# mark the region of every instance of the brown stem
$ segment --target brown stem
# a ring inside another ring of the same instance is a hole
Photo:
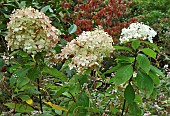
[[[40,109],[43,114],[42,102],[42,98],[41,94],[39,94],[39,99]],[[38,91],[40,92],[40,83],[41,85],[40,79],[37,79],[38,87]]]
[[[124,99],[123,107],[122,111],[121,116],[123,116],[124,110],[125,110],[126,100]]]
[[[12,97],[12,92],[11,94],[10,90],[7,89],[9,88],[7,88],[4,81],[2,80],[1,79],[2,85],[11,97]],[[4,78],[3,75],[2,77]]]

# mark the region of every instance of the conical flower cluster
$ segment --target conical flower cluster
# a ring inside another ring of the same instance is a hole
[[[59,33],[59,30],[55,28],[55,27],[51,25],[51,21],[49,19],[44,13],[34,9],[35,8],[28,7],[30,8],[25,8],[17,10],[16,11],[15,13],[11,15],[10,20],[11,21],[7,24],[7,28],[8,30],[6,38],[5,38],[8,43],[8,47],[12,49],[10,50],[21,49],[29,54],[35,54],[38,52],[47,51],[54,47],[58,42],[59,41],[58,37]]]
[[[113,43],[112,37],[107,34],[100,26],[93,31],[85,31],[75,39],[68,43],[65,48],[62,49],[60,54],[58,55],[58,59],[62,60],[67,59],[68,59],[71,57],[72,57],[71,62],[67,65],[69,65],[70,69],[75,69],[79,72],[83,72],[86,69],[90,69],[88,68],[95,70],[100,67],[104,57],[109,57],[111,52],[113,52],[114,49],[112,45]]]

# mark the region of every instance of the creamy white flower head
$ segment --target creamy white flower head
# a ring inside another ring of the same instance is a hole
[[[20,49],[24,49],[22,50],[30,54],[35,54],[38,52],[47,51],[53,47],[58,43],[59,39],[58,38],[59,32],[60,31],[50,24],[51,22],[49,19],[44,13],[34,9],[35,8],[28,7],[30,8],[25,8],[16,10],[16,12],[10,16],[10,21],[7,25],[7,28],[8,30],[6,38],[5,38],[8,43],[8,47],[12,48],[11,49],[11,50]]]
[[[100,67],[104,57],[109,57],[111,52],[113,52],[114,49],[112,45],[113,43],[112,37],[110,36],[105,32],[104,32],[103,28],[99,26],[99,27],[94,30],[95,31],[85,31],[75,39],[73,40],[69,43],[62,49],[60,54],[58,55],[58,59],[63,60],[72,57],[72,59],[70,63],[68,64],[70,68],[70,69],[75,68],[76,69],[78,73],[83,72],[84,70],[89,68],[95,70]]]
[[[119,41],[120,39],[120,43],[128,42],[130,39],[140,39],[144,40],[148,39],[152,44],[153,42],[153,36],[154,38],[157,34],[157,32],[155,32],[152,28],[147,25],[146,25],[141,22],[140,24],[139,22],[135,23],[129,24],[131,25],[127,28],[123,28],[121,34]]]

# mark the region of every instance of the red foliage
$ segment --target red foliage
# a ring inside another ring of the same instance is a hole
[[[6,68],[8,67],[5,66],[1,68],[0,71],[1,72],[6,72]]]
[[[97,25],[102,25],[105,31],[113,37],[115,42],[117,42],[117,40],[115,38],[119,36],[122,28],[129,26],[129,23],[127,22],[120,21],[121,18],[126,17],[128,13],[126,11],[127,7],[128,7],[133,3],[130,1],[127,3],[123,1],[125,0],[111,0],[107,3],[106,3],[102,0],[87,0],[87,1],[83,3],[82,0],[78,0],[77,4],[74,6],[73,7],[74,11],[72,15],[71,15],[73,23],[77,25],[78,28],[77,29],[76,34],[81,34],[83,30],[84,31],[91,31]],[[137,18],[131,18],[130,21],[130,23],[138,21],[137,20]],[[69,19],[70,21],[70,18]]]

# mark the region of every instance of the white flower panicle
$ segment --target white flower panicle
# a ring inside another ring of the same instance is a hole
[[[99,26],[98,28],[97,28],[93,31],[85,31],[75,39],[73,40],[65,46],[66,47],[62,49],[60,54],[58,55],[58,59],[63,60],[72,57],[72,59],[70,63],[68,65],[70,69],[76,68],[74,69],[76,69],[78,73],[82,72],[86,69],[90,68],[95,70],[100,67],[104,57],[109,57],[111,52],[113,52],[114,49],[112,45],[113,43],[112,37],[110,36]]]
[[[153,42],[153,36],[154,38],[157,34],[157,32],[155,32],[152,28],[147,25],[146,25],[141,22],[141,23],[138,22],[136,23],[129,24],[131,25],[127,28],[123,28],[122,31],[120,38],[120,43],[128,42],[130,39],[140,39],[144,40],[148,39],[152,44]]]
[[[47,51],[53,47],[58,43],[59,39],[58,40],[59,30],[57,29],[51,25],[51,21],[49,19],[44,13],[34,9],[35,8],[28,7],[30,8],[25,8],[17,10],[16,11],[15,13],[11,15],[10,20],[10,21],[7,25],[8,32],[7,33],[6,39],[8,43],[8,47],[12,48],[11,49],[11,50],[20,49],[24,49],[22,50],[30,54],[35,54],[38,52]]]

